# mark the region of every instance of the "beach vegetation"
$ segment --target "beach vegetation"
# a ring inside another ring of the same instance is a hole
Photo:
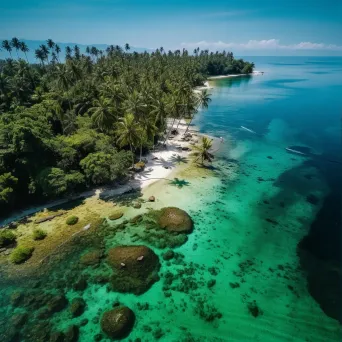
[[[5,247],[14,243],[15,243],[16,239],[16,235],[11,231],[7,229],[0,231],[0,247]]]
[[[76,216],[71,216],[67,218],[66,223],[68,225],[75,225],[79,220],[80,219]]]
[[[33,240],[41,240],[46,239],[44,238],[48,235],[47,234],[44,230],[40,229],[35,229],[33,232]]]
[[[234,57],[230,52],[211,53],[207,50],[197,50],[193,55],[186,50],[165,51],[161,48],[155,51],[139,53],[132,51],[128,44],[123,48],[111,45],[104,51],[89,46],[83,53],[78,46],[68,46],[63,55],[58,45],[51,38],[34,51],[37,63],[26,62],[29,49],[25,43],[15,38],[1,42],[2,49],[8,52],[8,59],[0,62],[0,215],[7,215],[11,211],[36,203],[66,196],[97,186],[126,179],[135,163],[143,160],[143,154],[161,142],[166,142],[173,130],[178,128],[182,119],[187,120],[189,126],[200,107],[206,108],[210,101],[210,95],[207,91],[193,92],[194,87],[203,85],[208,76],[232,73],[237,74],[251,71],[255,65]]]
[[[10,257],[11,262],[16,264],[20,264],[26,261],[32,256],[34,249],[34,247],[29,247],[19,246],[15,248],[11,254]]]
[[[197,151],[198,158],[195,160],[201,159],[202,166],[203,164],[204,166],[204,161],[212,162],[210,161],[212,161],[214,157],[212,153],[210,151],[212,147],[212,145],[213,139],[211,139],[207,137],[203,136],[199,145],[195,146],[195,150]]]

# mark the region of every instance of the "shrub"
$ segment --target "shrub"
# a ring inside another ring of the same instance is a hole
[[[16,237],[14,233],[9,230],[1,230],[0,233],[0,247],[4,247],[9,245],[15,242],[16,241]]]
[[[15,248],[11,254],[10,258],[13,263],[18,264],[22,263],[29,259],[31,257],[34,250],[34,248],[32,247],[25,247],[21,246],[16,248]]]
[[[68,225],[74,225],[78,222],[79,218],[76,216],[71,216],[67,218],[66,223]]]
[[[40,229],[37,229],[33,231],[33,239],[36,240],[43,240],[47,235],[48,234],[44,231]]]

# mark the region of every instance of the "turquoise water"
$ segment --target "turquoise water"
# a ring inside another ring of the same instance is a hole
[[[340,164],[328,161],[341,159],[341,151],[342,59],[335,58],[249,57],[265,75],[242,78],[223,79],[212,82],[212,101],[208,110],[202,111],[196,117],[195,124],[201,131],[225,139],[217,152],[211,176],[189,177],[187,186],[181,188],[165,183],[151,185],[146,195],[157,194],[156,202],[143,204],[142,212],[149,207],[157,209],[166,206],[176,206],[187,211],[194,220],[195,228],[183,245],[173,248],[179,256],[167,262],[160,256],[166,250],[146,239],[143,225],[129,225],[117,232],[113,223],[83,235],[66,247],[64,259],[52,258],[50,264],[42,265],[41,274],[16,282],[1,280],[2,291],[0,313],[1,327],[7,330],[5,341],[49,341],[51,332],[66,331],[72,324],[79,327],[79,341],[109,341],[101,332],[99,321],[103,312],[113,308],[113,303],[118,301],[132,309],[136,316],[134,328],[125,341],[296,341],[325,342],[341,340],[341,326],[339,320],[341,297],[338,288],[341,275],[338,211],[340,196]],[[104,258],[96,269],[80,267],[79,257],[92,247],[105,253],[115,245],[144,243],[151,247],[160,258],[160,279],[146,292],[138,296],[131,294],[121,294],[111,291],[106,280],[109,270]],[[70,303],[74,297],[82,297],[86,303],[85,312],[78,317],[71,318],[67,307],[47,319],[38,314],[46,303],[41,293],[64,294]],[[33,294],[27,309],[10,303],[10,294],[16,290]],[[287,152],[286,146],[308,147],[315,156],[304,156]],[[87,280],[88,286],[82,290],[76,290],[74,285],[81,277]],[[29,318],[18,324],[13,315],[29,311]],[[139,210],[129,208],[122,221],[137,214]],[[11,340],[8,333],[13,328],[21,335]],[[241,125],[253,130],[255,134],[240,129]]]

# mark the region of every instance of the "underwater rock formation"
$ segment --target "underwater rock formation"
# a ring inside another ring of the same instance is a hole
[[[133,311],[127,307],[122,306],[109,311],[106,311],[103,315],[101,321],[101,326],[102,330],[105,334],[111,338],[122,338],[128,335],[132,329],[135,321],[135,316]]]
[[[151,249],[142,245],[137,246],[120,246],[110,249],[107,260],[108,264],[113,268],[114,274],[111,279],[112,289],[119,292],[128,292],[138,294],[145,292],[155,281],[159,280],[158,273],[160,265],[158,257]]]
[[[103,254],[101,250],[92,250],[81,256],[80,261],[81,265],[86,266],[91,266],[95,267],[99,265],[100,261],[101,257],[102,259],[102,254]]]
[[[193,222],[191,218],[184,210],[174,207],[167,207],[160,210],[160,215],[158,220],[158,224],[159,224],[161,228],[168,230],[169,232],[190,233],[193,228]]]
[[[72,317],[77,317],[83,314],[84,311],[86,306],[86,303],[83,298],[74,298],[71,303],[69,310]]]

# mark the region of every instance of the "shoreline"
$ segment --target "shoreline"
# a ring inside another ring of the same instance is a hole
[[[209,81],[211,80],[227,78],[239,77],[250,76],[259,76],[264,74],[264,72],[262,71],[253,71],[252,73],[244,74],[234,74],[224,75],[210,76],[207,78]]]
[[[142,192],[152,184],[166,179],[178,169],[180,164],[177,160],[187,159],[191,152],[191,146],[195,145],[201,135],[193,126],[187,131],[193,136],[187,141],[183,140],[183,136],[187,127],[187,123],[182,119],[179,123],[175,122],[174,128],[178,127],[178,135],[171,135],[166,143],[166,147],[161,150],[151,151],[142,159],[148,160],[143,171],[134,174],[134,178],[130,180],[125,184],[116,186],[115,188],[108,186],[101,187],[88,190],[68,198],[64,198],[27,208],[13,213],[8,217],[0,220],[0,229],[3,229],[12,224],[16,224],[20,225],[22,220],[48,210],[52,208],[57,207],[79,200],[83,200],[91,198],[98,199],[113,197],[140,190]]]

